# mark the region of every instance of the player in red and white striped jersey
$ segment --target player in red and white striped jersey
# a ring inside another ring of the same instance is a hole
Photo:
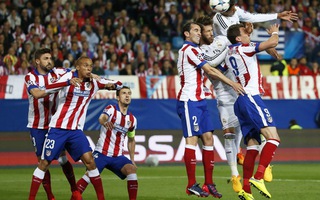
[[[97,167],[100,172],[101,173],[105,167],[110,170],[120,178],[123,179],[127,178],[127,187],[129,198],[131,200],[135,200],[137,197],[138,184],[137,180],[136,167],[134,160],[135,146],[135,130],[137,126],[137,120],[128,110],[131,100],[131,89],[125,86],[117,92],[118,105],[108,105],[103,111],[99,118],[99,121],[101,125],[100,136],[95,149],[94,156]],[[87,175],[84,175],[77,183],[78,188],[82,193],[90,182],[90,181]],[[130,159],[129,159],[123,155],[124,147],[125,137],[128,136],[128,148]]]
[[[62,83],[73,78],[79,78],[82,82],[77,85],[70,85],[59,90],[59,102],[57,110],[53,116],[49,125],[50,129],[47,136],[39,165],[34,172],[30,191],[29,200],[35,199],[39,186],[52,160],[58,159],[60,152],[64,149],[66,149],[75,162],[81,159],[87,168],[89,177],[95,188],[99,200],[104,199],[104,195],[101,178],[92,156],[92,150],[86,137],[82,130],[84,125],[87,108],[92,98],[99,89],[112,89],[121,88],[122,83],[104,79],[99,80],[91,79],[92,65],[92,60],[86,56],[81,56],[76,63],[76,71],[67,73],[61,77],[58,83]],[[46,92],[56,92],[54,89]]]
[[[209,112],[207,108],[207,104],[205,99],[204,82],[204,72],[210,77],[219,79],[229,85],[235,90],[240,93],[244,92],[243,88],[238,84],[227,78],[218,70],[212,67],[203,59],[201,50],[198,46],[200,42],[201,34],[201,25],[194,22],[189,22],[183,26],[183,31],[185,42],[179,52],[177,67],[179,72],[181,88],[177,97],[177,111],[182,123],[183,135],[185,138],[186,143],[184,157],[188,178],[188,184],[185,193],[200,196],[208,196],[210,194],[220,199],[222,196],[215,188],[212,177],[214,164],[213,137],[212,135],[214,130]],[[201,138],[203,145],[203,156],[202,161],[204,166],[205,176],[205,182],[201,190],[196,180],[195,172],[196,170],[196,161],[195,150],[198,143],[198,138]]]
[[[259,43],[250,42],[250,37],[243,24],[236,24],[230,26],[227,33],[227,37],[232,44],[228,48],[229,50],[227,55],[225,61],[229,69],[232,70],[236,77],[236,80],[242,85],[245,90],[246,94],[242,96],[240,94],[234,104],[234,112],[239,120],[245,145],[247,146],[247,150],[243,165],[243,189],[238,193],[239,199],[254,199],[251,191],[250,184],[257,188],[261,194],[271,199],[271,195],[266,188],[263,180],[265,171],[271,161],[280,142],[280,138],[277,132],[276,126],[272,116],[261,97],[264,91],[262,87],[261,80],[262,76],[256,54],[261,51],[276,47],[279,40],[278,34],[279,30],[279,25],[276,24],[271,26],[267,31],[270,36],[269,40]],[[259,153],[259,146],[261,143],[261,135],[263,135],[267,141],[261,151],[259,162],[259,164],[253,177],[252,177],[255,166],[255,160]]]
[[[27,126],[30,130],[31,141],[32,141],[38,161],[39,161],[45,140],[45,136],[48,132],[49,124],[52,114],[55,113],[57,104],[57,94],[48,95],[45,91],[46,89],[66,86],[67,82],[56,83],[60,76],[68,71],[60,67],[59,69],[54,68],[50,49],[46,48],[36,50],[35,57],[36,68],[25,76],[25,82],[28,92],[29,105],[28,120]],[[59,162],[70,184],[72,191],[77,191],[72,165],[71,165],[66,156],[65,151],[63,151],[59,158]],[[44,188],[47,194],[48,199],[54,199],[51,188],[50,174],[49,169],[45,175],[43,182]]]

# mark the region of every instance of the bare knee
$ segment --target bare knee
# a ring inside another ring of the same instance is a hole
[[[84,164],[88,170],[92,170],[96,168],[96,167],[93,156],[92,157],[92,152],[88,152],[84,154],[81,157],[81,159]]]

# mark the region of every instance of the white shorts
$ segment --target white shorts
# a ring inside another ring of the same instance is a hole
[[[230,104],[231,105],[218,106],[218,108],[220,116],[220,120],[222,125],[222,129],[224,130],[228,128],[235,127],[239,126],[240,125],[237,117],[234,112],[234,106]]]

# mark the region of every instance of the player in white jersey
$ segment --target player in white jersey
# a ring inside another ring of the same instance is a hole
[[[55,113],[57,104],[57,94],[48,95],[43,93],[46,88],[46,85],[51,85],[51,87],[60,87],[62,83],[56,84],[59,77],[68,71],[62,68],[54,68],[50,49],[46,48],[36,49],[35,56],[35,60],[36,68],[25,76],[25,82],[28,92],[29,107],[28,116],[28,122],[27,126],[30,131],[30,135],[35,151],[37,157],[39,162],[45,140],[45,136],[48,132],[51,116]],[[72,193],[77,193],[77,189],[72,165],[67,159],[65,151],[62,152],[58,160],[70,184]],[[42,183],[47,194],[47,198],[51,200],[54,199],[51,188],[50,174],[49,170],[47,170]]]
[[[127,187],[128,195],[130,200],[136,200],[137,198],[138,184],[136,170],[136,165],[134,161],[135,147],[135,130],[137,126],[137,121],[133,114],[128,111],[129,106],[131,102],[131,91],[129,87],[124,86],[124,87],[116,92],[118,104],[114,105],[108,105],[103,111],[99,118],[99,121],[101,125],[100,136],[93,153],[97,167],[100,173],[106,168],[110,170],[120,178],[123,179],[127,178]],[[86,173],[77,183],[78,189],[83,193],[90,181]],[[124,147],[124,142],[127,135],[128,137],[128,148],[130,159],[123,155]]]
[[[34,172],[30,189],[29,200],[35,199],[39,186],[43,179],[46,170],[48,169],[51,162],[59,157],[59,153],[64,149],[66,149],[74,161],[82,160],[88,171],[88,175],[95,188],[98,199],[100,200],[104,199],[104,195],[101,178],[98,170],[96,167],[92,154],[92,150],[86,137],[82,129],[83,129],[88,105],[95,94],[99,89],[114,89],[122,87],[122,83],[104,79],[99,80],[91,79],[92,65],[92,61],[89,57],[83,56],[76,61],[76,71],[67,73],[61,77],[59,81],[63,83],[75,77],[81,80],[82,82],[76,86],[74,85],[69,85],[59,90],[59,102],[56,113],[52,117],[49,125],[50,129],[47,136],[42,153],[40,162]],[[49,90],[45,90],[45,93],[56,92]],[[81,198],[81,195],[76,198]]]
[[[292,22],[293,20],[297,20],[298,18],[297,14],[290,11],[284,11],[280,13],[272,13],[268,14],[260,13],[253,13],[247,12],[236,6],[235,1],[236,0],[230,0],[230,6],[228,10],[222,13],[217,12],[214,16],[213,19],[214,26],[214,30],[217,35],[222,35],[226,36],[227,35],[227,31],[230,25],[237,24],[241,22],[248,22],[252,23],[263,22],[279,19],[286,20]]]
[[[239,192],[239,184],[240,176],[237,176],[238,170],[234,160],[238,160],[238,164],[242,164],[244,159],[240,146],[242,135],[239,123],[233,111],[233,104],[236,100],[237,94],[222,83],[218,84],[217,81],[212,82],[215,86],[216,96],[218,104],[218,108],[223,131],[224,131],[225,145],[228,163],[231,169],[231,175],[232,173],[231,181],[235,192]],[[249,13],[236,6],[234,0],[230,0],[230,7],[226,12],[220,13],[216,13],[213,18],[214,32],[215,30],[216,35],[221,35],[226,36],[229,26],[233,24],[237,24],[241,22],[246,22],[246,29],[248,33],[253,32],[252,23],[269,21],[279,19],[290,21],[297,20],[297,14],[290,11],[284,11],[280,13],[267,14],[257,13]],[[272,175],[271,166],[266,169],[264,179],[269,182],[272,181]],[[277,51],[273,48],[265,50],[275,58],[279,58]],[[227,70],[225,75],[230,78],[230,70]],[[216,54],[216,50],[210,53]],[[265,143],[264,141],[261,146],[261,149]],[[221,68],[224,72],[223,68]]]
[[[188,183],[186,189],[186,193],[190,195],[204,196],[205,197],[210,194],[217,198],[221,198],[222,196],[216,189],[212,177],[214,165],[213,133],[214,129],[212,124],[211,117],[207,108],[207,104],[205,98],[204,83],[203,81],[205,72],[210,77],[219,79],[229,85],[235,90],[241,93],[243,92],[243,88],[231,80],[227,78],[218,70],[212,67],[203,59],[201,50],[198,46],[201,38],[201,25],[194,22],[188,22],[183,27],[183,36],[185,41],[182,47],[179,51],[177,66],[180,79],[181,88],[177,97],[177,113],[181,120],[184,138],[186,143],[184,155],[184,160],[188,177]],[[202,160],[204,167],[205,182],[201,189],[196,181],[195,171],[196,167],[196,161],[195,150],[198,143],[198,137],[202,140],[203,145],[202,149]]]
[[[228,164],[231,169],[231,179],[233,190],[237,192],[241,191],[242,187],[240,180],[241,179],[237,168],[237,162],[236,153],[238,152],[235,140],[234,128],[231,129],[231,127],[235,127],[240,129],[239,121],[235,115],[233,109],[233,105],[238,95],[231,87],[218,80],[208,77],[214,88],[217,100],[217,106],[219,111],[222,128],[224,132],[225,144],[225,150]],[[235,77],[230,69],[229,71],[227,67],[223,62],[228,51],[226,47],[231,44],[226,36],[219,36],[213,37],[213,25],[212,18],[208,16],[202,16],[198,18],[195,21],[203,25],[202,38],[200,43],[200,47],[203,53],[204,59],[213,67],[215,67],[221,71],[224,75],[230,79],[235,81]],[[241,130],[236,131],[241,135]]]
[[[271,37],[266,41],[259,43],[254,43],[250,41],[250,36],[246,31],[244,25],[240,24],[236,24],[229,27],[227,34],[227,36],[232,45],[229,46],[229,50],[225,60],[228,68],[232,70],[236,77],[236,79],[244,88],[247,94],[238,97],[234,105],[234,111],[239,120],[245,145],[247,146],[247,150],[243,165],[243,189],[237,194],[241,200],[250,200],[254,199],[251,191],[250,184],[259,190],[261,194],[271,199],[271,195],[265,187],[263,177],[266,169],[270,163],[280,142],[280,138],[278,134],[271,114],[262,100],[261,96],[264,91],[262,87],[262,77],[258,62],[256,53],[267,49],[276,47],[279,39],[278,35],[279,27],[277,24],[273,25],[267,30]],[[259,152],[259,146],[261,143],[261,139],[260,135],[263,135],[267,141],[261,151],[258,168],[252,177],[255,166],[255,160]]]

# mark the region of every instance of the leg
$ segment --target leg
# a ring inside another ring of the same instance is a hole
[[[137,199],[138,185],[136,170],[136,167],[132,164],[126,164],[121,170],[122,174],[126,175],[127,179],[127,189],[129,197],[129,200],[135,200]]]
[[[31,184],[29,196],[29,200],[35,200],[36,195],[41,184],[45,176],[45,174],[49,167],[50,164],[51,163],[46,160],[40,160],[40,161],[37,168],[35,170],[33,174],[32,182]]]
[[[235,143],[237,150],[237,162],[239,165],[243,165],[244,158],[244,154],[242,153],[241,146],[241,142],[243,135],[242,137],[242,133],[240,125],[239,125],[235,127]]]
[[[189,188],[196,183],[196,177],[195,173],[196,169],[196,158],[195,151],[198,139],[196,136],[194,136],[186,138],[186,143],[184,155],[184,159],[187,173],[188,181],[188,185],[187,187]]]
[[[238,171],[237,166],[237,147],[235,141],[235,135],[232,130],[234,129],[232,128],[228,128],[224,130],[225,145],[225,149],[228,165],[230,166],[231,172],[231,179],[233,190],[238,193],[239,192],[242,190],[242,185],[240,181],[241,178]]]
[[[40,163],[40,159],[44,143],[46,138],[45,135],[47,134],[48,130],[46,129],[30,129],[30,133],[32,144],[33,142],[33,147],[35,148],[35,152],[37,157],[38,163]],[[48,170],[46,170],[43,178],[42,183],[44,189],[47,195],[47,199],[50,200],[54,199],[54,196],[52,192],[51,183],[51,178],[50,171]]]
[[[66,151],[62,151],[58,160],[60,165],[61,166],[66,177],[70,185],[71,189],[72,192],[77,190],[75,178],[73,168],[71,164],[68,160],[66,156]]]
[[[257,171],[255,175],[255,178],[259,180],[263,178],[264,174],[266,169],[270,163],[274,155],[277,148],[280,143],[280,139],[278,135],[277,131],[275,127],[266,127],[261,129],[261,133],[263,134],[267,141],[262,150],[261,149],[261,153],[258,167]]]
[[[203,144],[203,150],[202,159],[204,168],[205,176],[205,182],[202,188],[202,189],[216,198],[220,198],[223,196],[216,190],[215,186],[216,186],[213,182],[214,159],[214,148],[213,143],[214,145],[212,132],[207,132],[203,134],[202,133],[201,137]]]
[[[84,153],[81,157],[82,162],[84,163],[88,171],[88,176],[95,189],[97,196],[98,200],[104,200],[104,193],[103,189],[102,182],[99,171],[98,170],[96,167],[92,154],[91,150],[90,152]]]

